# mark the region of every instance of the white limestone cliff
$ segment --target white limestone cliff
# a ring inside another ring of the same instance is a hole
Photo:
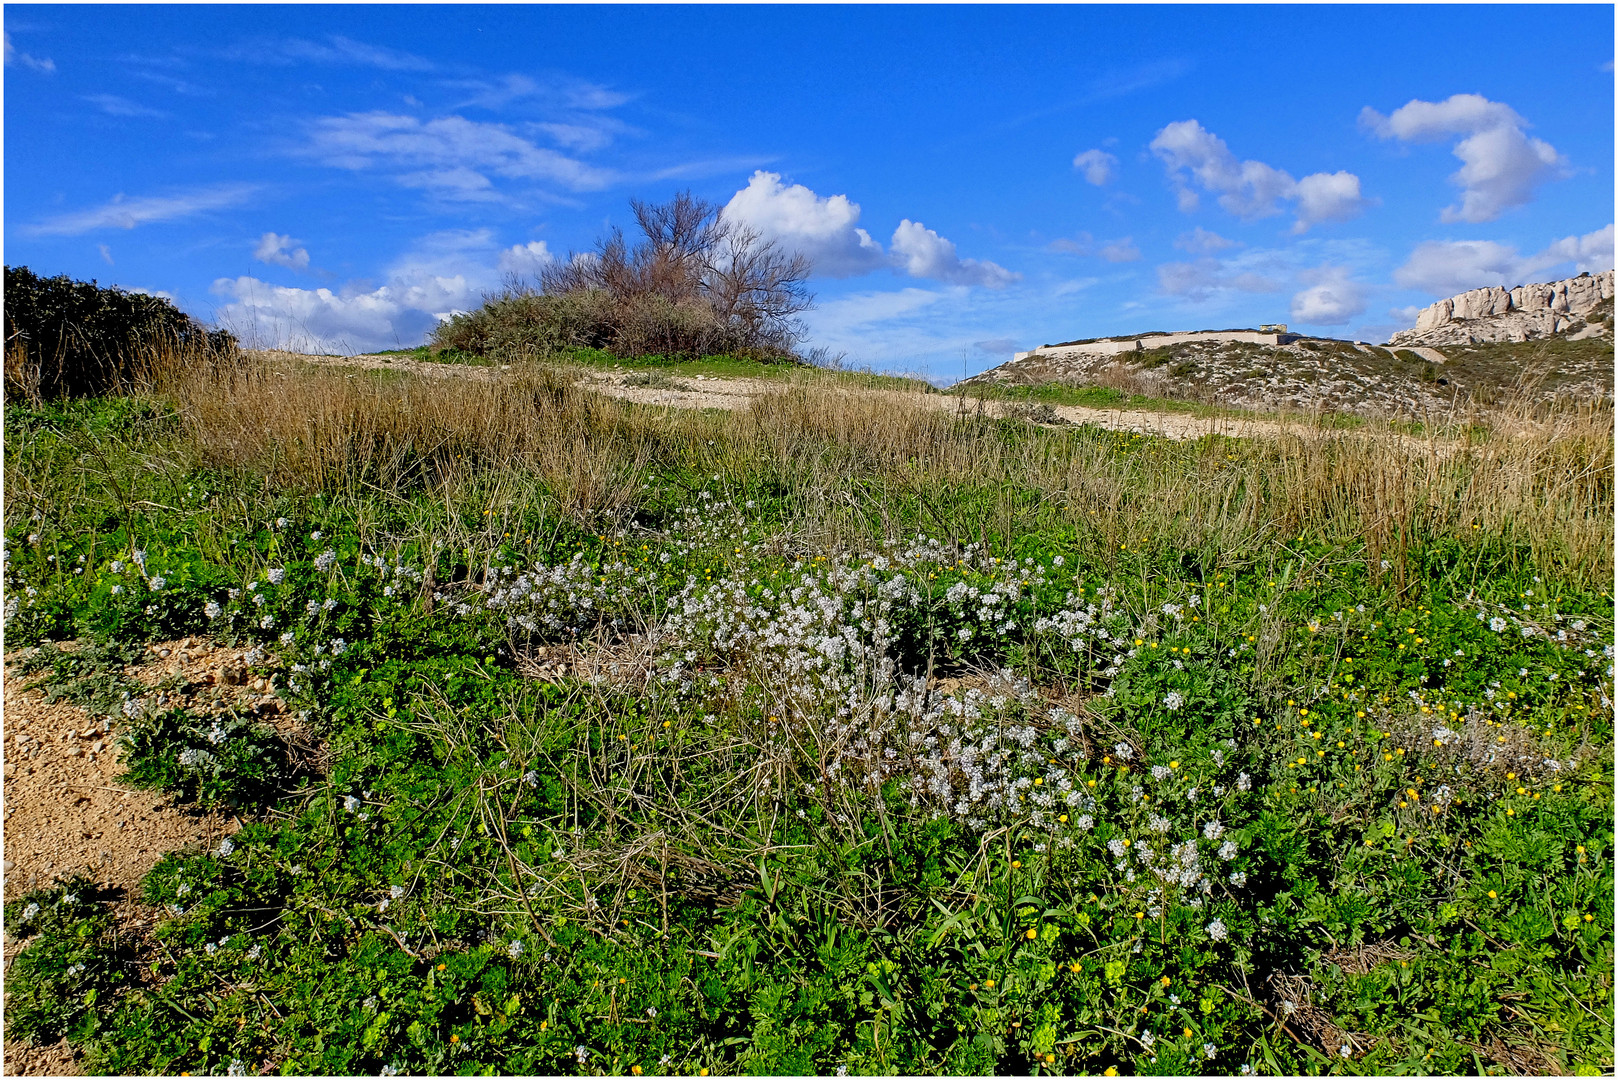
[[[1587,313],[1614,296],[1614,272],[1610,270],[1596,275],[1587,274],[1550,283],[1521,285],[1511,289],[1496,286],[1476,289],[1434,303],[1420,312],[1414,329],[1393,334],[1388,343],[1395,346],[1436,346],[1498,341],[1522,341],[1585,329]]]

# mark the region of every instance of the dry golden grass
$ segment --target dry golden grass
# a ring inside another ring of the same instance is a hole
[[[1375,423],[1344,431],[1321,423],[1276,437],[1175,443],[1092,430],[1051,431],[965,412],[920,408],[903,393],[799,384],[756,398],[749,410],[727,415],[647,409],[597,395],[556,370],[524,365],[494,377],[436,380],[317,367],[285,359],[256,359],[235,370],[176,368],[158,382],[179,405],[195,452],[210,465],[263,471],[276,485],[312,490],[438,490],[493,476],[539,478],[564,511],[585,519],[633,511],[650,468],[699,470],[735,479],[762,470],[799,508],[800,530],[832,543],[892,530],[854,490],[915,506],[931,532],[964,540],[1016,534],[1036,522],[1067,524],[1100,555],[1148,540],[1195,552],[1253,551],[1301,535],[1362,552],[1377,573],[1384,559],[1400,583],[1415,573],[1405,556],[1418,539],[1495,537],[1522,548],[1542,565],[1591,581],[1611,578],[1613,563],[1613,414],[1609,408],[1514,409],[1429,425],[1452,434],[1418,438]]]

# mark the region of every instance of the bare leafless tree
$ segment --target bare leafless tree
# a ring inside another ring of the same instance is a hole
[[[813,305],[806,283],[813,267],[805,254],[785,252],[775,240],[764,240],[754,227],[738,222],[724,222],[724,236],[704,271],[704,291],[716,315],[745,339],[764,347],[790,348],[802,335],[795,317]]]
[[[642,238],[632,250],[621,229],[615,228],[597,243],[595,252],[574,255],[541,270],[540,291],[553,298],[596,289],[612,298],[622,324],[644,326],[648,320],[669,322],[675,313],[685,312],[672,322],[688,328],[699,311],[713,322],[689,347],[759,350],[772,353],[789,353],[803,334],[795,316],[813,306],[807,283],[812,267],[805,255],[789,253],[748,225],[725,217],[721,208],[686,191],[661,204],[632,199],[631,207]]]

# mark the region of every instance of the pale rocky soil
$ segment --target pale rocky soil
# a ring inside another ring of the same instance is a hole
[[[1370,417],[1445,415],[1477,395],[1482,401],[1510,398],[1514,383],[1535,368],[1538,382],[1525,389],[1529,399],[1568,398],[1584,401],[1613,400],[1612,350],[1591,349],[1538,362],[1531,359],[1478,362],[1470,349],[1465,356],[1425,346],[1399,349],[1342,341],[1308,339],[1276,346],[1234,342],[1190,342],[1129,354],[1035,353],[972,377],[964,385],[1039,385],[1052,382],[1083,386],[1107,386],[1151,396],[1207,402],[1234,409],[1344,412]]]
[[[16,670],[14,653],[4,668],[3,894],[7,901],[81,870],[119,897],[113,910],[122,932],[141,933],[157,915],[138,900],[140,880],[165,854],[178,849],[206,850],[241,827],[240,818],[176,806],[168,795],[129,788],[118,781],[122,772],[113,743],[118,727],[74,704],[46,702],[43,688],[24,689],[44,673],[24,677]],[[167,680],[172,697],[198,710],[213,708],[253,709],[294,745],[309,749],[313,743],[288,714],[259,672],[248,672],[241,651],[190,638],[151,645],[142,664],[126,669],[125,676],[150,687]],[[41,1047],[6,1040],[4,1054],[5,1075],[76,1075],[81,1071],[67,1042]],[[6,970],[23,944],[7,936],[3,957]]]

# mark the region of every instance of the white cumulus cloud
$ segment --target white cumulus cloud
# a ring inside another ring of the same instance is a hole
[[[1179,235],[1175,241],[1175,246],[1194,255],[1208,255],[1237,246],[1237,242],[1200,227],[1197,227],[1190,231]]]
[[[1500,285],[1513,286],[1534,281],[1552,280],[1570,268],[1574,273],[1603,271],[1614,267],[1614,228],[1611,224],[1597,231],[1554,240],[1541,251],[1524,256],[1513,246],[1492,241],[1432,241],[1418,245],[1394,274],[1395,283],[1443,298],[1483,286]]]
[[[777,240],[783,247],[804,254],[812,260],[815,274],[833,278],[857,276],[887,265],[887,256],[865,228],[858,227],[862,208],[842,194],[822,198],[802,184],[785,185],[780,174],[761,170],[755,171],[745,187],[736,193],[723,210],[724,217],[750,225],[766,238]]]
[[[1556,256],[1573,263],[1575,271],[1595,273],[1615,268],[1615,240],[1614,225],[1610,224],[1601,229],[1581,236],[1570,236],[1553,242],[1544,253],[1545,257]]]
[[[254,250],[254,258],[262,262],[295,270],[303,270],[308,269],[310,258],[306,248],[293,246],[301,242],[295,240],[289,235],[279,235],[272,231],[263,234]]]
[[[1380,137],[1407,142],[1427,142],[1460,136],[1452,151],[1463,164],[1450,180],[1462,189],[1461,202],[1442,209],[1441,221],[1477,223],[1495,220],[1504,210],[1531,202],[1537,186],[1565,172],[1565,161],[1549,143],[1526,135],[1527,121],[1510,107],[1477,94],[1456,94],[1441,102],[1412,100],[1386,117],[1367,105],[1360,114],[1360,126]]]
[[[1022,277],[992,262],[959,258],[955,244],[920,223],[904,219],[894,232],[891,243],[894,260],[912,277],[933,279],[953,284],[984,286],[993,289],[1003,288]]]
[[[1358,217],[1368,203],[1361,195],[1360,179],[1354,174],[1344,171],[1333,173],[1317,173],[1306,176],[1297,183],[1297,220],[1293,229],[1293,233],[1302,233],[1313,224],[1331,221],[1343,221]]]
[[[1323,266],[1304,275],[1305,280],[1312,280],[1313,284],[1293,296],[1290,308],[1292,319],[1300,323],[1319,325],[1341,325],[1361,314],[1366,308],[1366,288],[1350,279],[1346,270],[1340,267]]]
[[[497,268],[504,273],[511,273],[531,277],[536,275],[547,265],[557,260],[544,241],[533,241],[526,244],[518,244],[502,251],[497,262]]]
[[[501,253],[490,229],[441,231],[422,237],[388,267],[383,285],[358,281],[340,289],[280,287],[250,276],[216,279],[211,290],[223,300],[216,319],[249,345],[335,353],[349,353],[420,344],[438,323],[459,311],[472,310],[497,284]]]
[[[1358,177],[1348,172],[1312,174],[1296,181],[1288,172],[1256,160],[1239,160],[1224,142],[1194,119],[1169,123],[1157,133],[1149,147],[1163,163],[1175,188],[1180,209],[1187,212],[1197,209],[1201,199],[1191,185],[1218,196],[1219,206],[1246,222],[1282,213],[1286,202],[1296,202],[1294,232],[1302,232],[1319,222],[1347,220],[1362,213],[1367,203],[1360,195]]]
[[[1082,172],[1087,182],[1095,186],[1104,186],[1116,177],[1118,160],[1114,155],[1098,149],[1091,149],[1078,154],[1073,161],[1073,167]]]
[[[1116,263],[1138,261],[1141,257],[1141,252],[1129,236],[1120,240],[1109,243],[1102,247],[1099,252],[1100,256],[1109,262]]]
[[[324,353],[352,353],[419,344],[436,324],[453,311],[476,305],[476,294],[469,289],[464,278],[418,280],[392,283],[367,291],[293,288],[271,284],[249,276],[216,279],[211,291],[226,301],[216,311],[216,320],[250,346]]]
[[[893,267],[913,277],[999,289],[1021,277],[993,263],[958,256],[954,243],[918,222],[903,219],[893,235],[888,253],[860,224],[861,207],[843,194],[823,197],[801,184],[785,184],[780,174],[758,169],[722,210],[727,219],[743,222],[758,230],[760,234],[812,259],[815,274],[828,277],[854,277],[884,267]]]

